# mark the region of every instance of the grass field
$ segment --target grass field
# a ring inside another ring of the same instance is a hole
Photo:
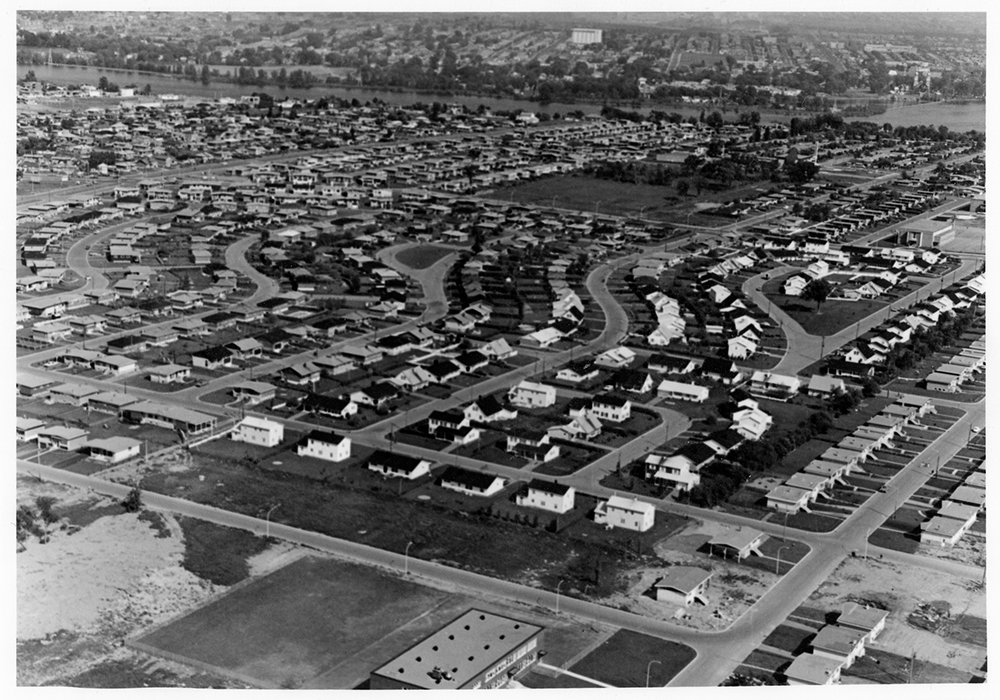
[[[795,653],[804,648],[804,644],[807,639],[815,635],[815,630],[804,630],[800,628],[787,625],[778,625],[765,639],[763,644],[791,653]]]
[[[413,269],[420,270],[428,268],[432,266],[439,260],[455,252],[454,250],[438,246],[426,245],[403,249],[397,253],[395,257],[398,262]]]
[[[247,563],[247,558],[265,550],[267,541],[246,531],[222,526],[195,518],[179,517],[178,522],[184,532],[185,554],[182,564],[185,569],[217,585],[233,585],[247,578],[250,572]]]
[[[232,592],[139,639],[140,644],[217,668],[223,672],[240,675],[264,687],[300,687],[324,674],[331,681],[330,671],[364,649],[369,671],[406,648],[395,645],[374,645],[395,631],[448,601],[451,595],[360,566],[309,556]],[[420,626],[416,639],[431,631]],[[334,683],[327,687],[345,687]]]
[[[601,681],[616,687],[646,687],[646,668],[650,668],[649,687],[662,687],[695,658],[696,652],[688,646],[627,630],[620,630],[575,665],[570,670],[581,675]],[[648,666],[653,659],[660,662]]]

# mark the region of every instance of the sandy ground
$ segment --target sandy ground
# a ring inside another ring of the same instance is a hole
[[[707,593],[708,605],[695,604],[686,608],[653,599],[648,593],[653,584],[664,574],[664,568],[650,568],[630,574],[628,592],[603,600],[604,604],[623,607],[632,612],[702,630],[723,630],[742,615],[768,590],[779,580],[777,575],[733,563],[720,558],[694,553],[697,548],[711,537],[725,533],[725,526],[708,522],[698,522],[690,525],[682,531],[657,545],[656,554],[662,559],[674,565],[696,566],[714,572]]]
[[[17,683],[25,687],[61,680],[95,668],[124,663],[127,668],[169,670],[180,685],[193,670],[143,655],[122,646],[123,640],[141,629],[164,621],[224,590],[181,568],[184,546],[182,529],[169,514],[160,516],[170,536],[164,536],[136,514],[125,514],[113,501],[82,490],[21,477],[17,486],[17,504],[31,505],[38,495],[56,498],[55,513],[77,510],[76,520],[89,519],[82,511],[96,509],[102,514],[81,528],[58,523],[50,527],[50,540],[44,544],[31,536],[17,555]],[[293,553],[280,551],[261,554],[261,566],[272,565]]]
[[[919,555],[955,561],[972,566],[986,567],[987,549],[985,533],[969,531],[952,547],[943,547],[926,544],[921,544],[918,550]]]
[[[910,626],[906,617],[923,603],[940,600],[950,602],[952,617],[962,614],[986,618],[986,594],[967,579],[936,572],[930,575],[919,569],[882,562],[848,558],[810,598],[807,605],[833,611],[852,600],[875,602],[890,611],[885,629],[872,646],[905,656],[915,652],[919,658],[961,670],[971,672],[977,670],[986,659],[986,648],[952,642],[935,633]]]
[[[168,526],[173,524],[171,537],[159,537],[149,524],[138,519],[137,514],[103,516],[74,534],[57,530],[46,545],[31,540],[17,558],[17,636],[19,640],[39,638],[63,630],[78,632],[109,624],[118,627],[125,622],[152,623],[212,593],[211,586],[179,566],[184,550],[179,528],[167,517]]]

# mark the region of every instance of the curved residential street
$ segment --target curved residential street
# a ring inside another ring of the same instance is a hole
[[[750,277],[742,286],[742,290],[760,309],[764,310],[782,328],[787,340],[787,347],[781,360],[771,371],[776,373],[794,375],[827,354],[849,343],[858,337],[889,320],[894,313],[909,307],[930,296],[941,287],[941,280],[928,280],[922,287],[895,301],[882,311],[868,316],[832,335],[823,337],[807,333],[802,326],[763,294],[762,287],[767,280],[775,278],[802,267],[784,266]],[[973,259],[964,259],[959,268],[945,276],[952,282],[973,271],[979,263]]]
[[[143,493],[146,505],[261,534],[268,530],[272,536],[352,559],[444,583],[553,609],[576,616],[687,643],[696,649],[699,656],[673,679],[670,686],[716,686],[782,621],[819,586],[851,551],[862,551],[868,535],[888,517],[897,502],[905,502],[932,474],[920,465],[932,455],[956,453],[970,426],[983,424],[986,404],[958,404],[967,412],[890,481],[890,492],[875,494],[832,533],[788,532],[792,538],[807,543],[812,550],[744,615],[724,631],[703,632],[584,601],[392,553],[244,515],[150,492]],[[603,331],[582,349],[549,353],[537,352],[539,361],[405,412],[400,423],[411,423],[439,410],[509,387],[512,383],[563,363],[576,353],[599,352],[618,343],[628,332],[627,314],[606,287],[612,271],[640,256],[639,252],[594,268],[586,280],[587,288],[607,319]],[[616,493],[598,484],[601,477],[616,466],[618,458],[628,462],[647,452],[649,447],[684,432],[691,422],[683,415],[668,408],[650,407],[664,417],[664,424],[562,480],[586,492],[603,498]],[[413,270],[395,260],[401,246],[386,250],[382,261],[417,279],[423,286],[426,321],[443,317],[448,309],[443,283],[454,255],[449,255],[424,270]],[[131,388],[131,392],[220,415],[228,415],[224,407],[202,403],[199,396],[242,381],[247,370],[169,395]],[[129,487],[19,460],[18,471],[121,498]],[[774,536],[782,536],[783,528],[778,524],[651,499],[658,509],[695,518],[706,518],[735,527],[754,527]],[[227,265],[250,278],[258,288],[249,299],[250,303],[275,295],[277,283],[253,269],[244,256],[254,237],[246,237],[226,250]],[[796,366],[805,366],[813,337],[792,326],[786,315],[771,304],[771,317],[782,321],[789,334],[789,350],[779,367],[792,372]],[[887,559],[933,571],[968,574],[975,570],[948,562],[879,550]],[[392,447],[387,434],[396,428],[394,416],[348,435],[363,444],[380,448]],[[475,469],[487,469],[482,461],[407,445],[409,454]],[[307,359],[312,353],[301,353],[253,369],[257,377]],[[489,470],[511,479],[531,479],[532,471],[490,464]],[[760,304],[760,275],[743,287]],[[122,388],[119,382],[78,379],[105,388]],[[44,357],[48,352],[22,356],[19,368]],[[853,327],[826,342],[847,342],[854,333]],[[418,320],[409,320],[382,334],[417,327]],[[334,344],[331,348],[372,339],[375,333]],[[315,425],[290,419],[285,424],[306,431]],[[30,373],[54,377],[65,376],[34,367]],[[861,325],[878,323],[878,319],[867,319]]]

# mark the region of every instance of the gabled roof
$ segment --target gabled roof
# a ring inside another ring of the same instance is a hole
[[[441,476],[442,483],[455,483],[466,488],[481,489],[488,489],[495,481],[499,477],[489,473],[473,471],[450,465]]]

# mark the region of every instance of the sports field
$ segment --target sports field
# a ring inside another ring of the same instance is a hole
[[[546,663],[556,666],[566,665],[614,633],[614,628],[544,613],[536,608],[512,608],[499,600],[475,598],[460,593],[437,590],[374,568],[318,556],[305,556],[274,572],[231,589],[227,594],[131,641],[128,645],[261,688],[346,689],[366,687],[370,672],[474,606],[545,627]],[[572,678],[564,676],[551,681],[555,687],[572,687]]]
[[[136,645],[155,654],[165,652],[230,677],[237,677],[262,687],[283,688],[315,687],[350,688],[367,678],[369,671],[470,606],[470,600],[361,566],[318,557],[306,557],[240,588],[136,640]]]

